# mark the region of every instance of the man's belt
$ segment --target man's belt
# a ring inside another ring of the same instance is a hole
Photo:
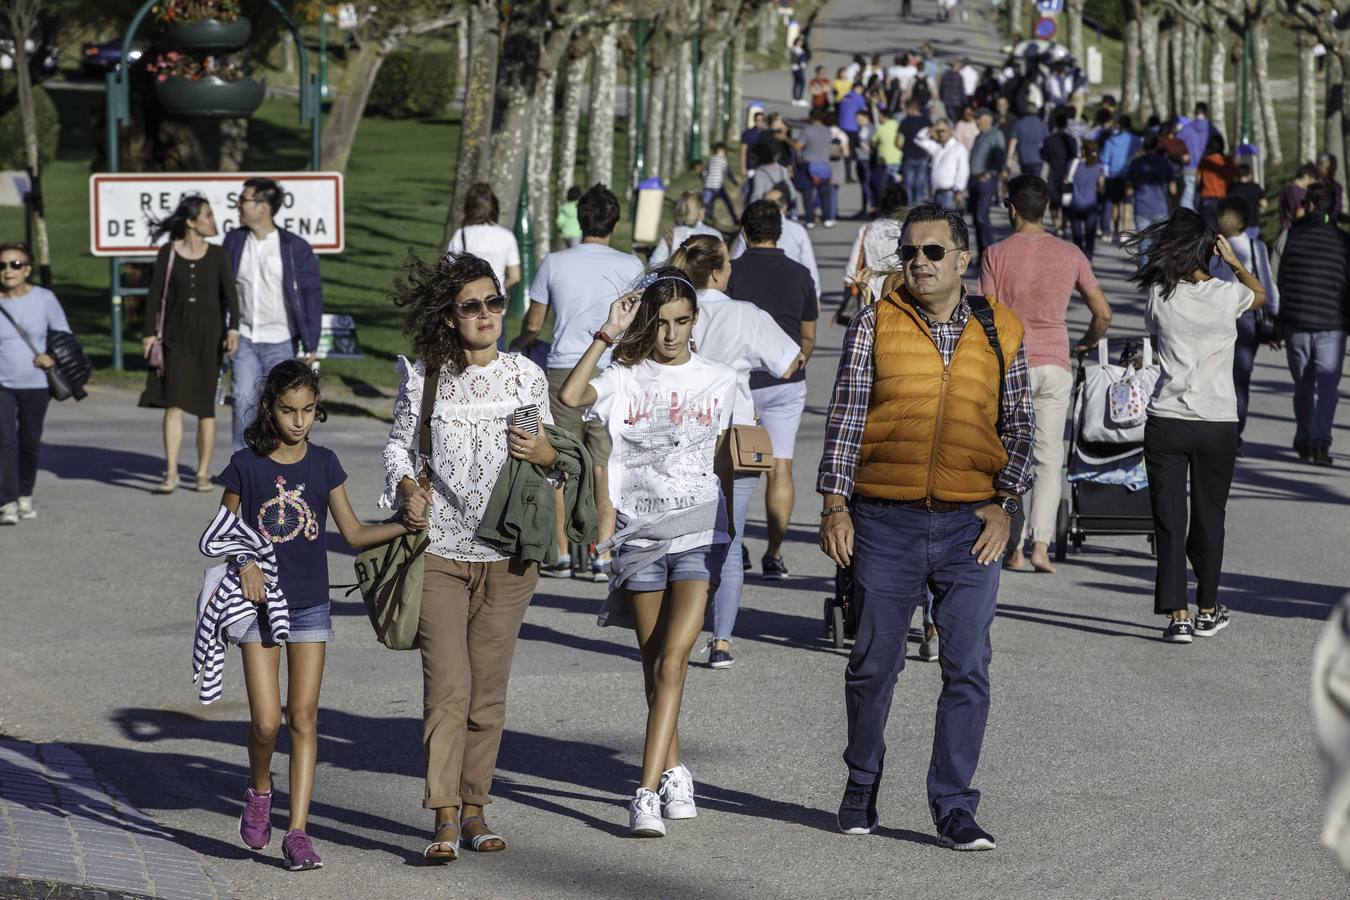
[[[936,513],[949,512],[975,505],[982,505],[992,501],[973,501],[953,502],[943,501],[932,498],[923,498],[915,500],[893,500],[870,497],[862,497],[868,502],[923,510]]]

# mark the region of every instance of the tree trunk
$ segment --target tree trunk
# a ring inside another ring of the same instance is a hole
[[[1190,116],[1198,98],[1196,82],[1197,61],[1200,51],[1200,34],[1194,23],[1187,20],[1181,24],[1181,92],[1178,112]]]
[[[324,170],[345,171],[354,141],[361,122],[369,95],[389,50],[382,44],[373,42],[349,52],[346,66],[336,86],[337,94],[330,107],[321,135],[321,156]]]
[[[589,125],[587,171],[587,183],[611,186],[613,181],[615,108],[617,69],[617,23],[610,23],[605,28],[593,54],[592,77],[589,104]]]
[[[1340,162],[1336,177],[1338,182],[1345,186],[1347,164],[1344,153],[1345,145],[1342,129],[1345,123],[1344,108],[1344,76],[1345,72],[1340,55],[1333,51],[1326,54],[1326,96],[1324,114],[1324,152],[1334,155]],[[1300,161],[1312,158],[1301,154]]]
[[[512,5],[506,33],[498,59],[497,92],[489,180],[498,199],[501,213],[507,224],[514,222],[524,173],[526,148],[539,146],[533,135],[539,117],[534,107],[549,5],[547,0],[515,0]]]
[[[462,205],[469,189],[474,183],[488,181],[491,174],[491,152],[495,91],[500,43],[500,21],[495,0],[473,0],[468,10],[471,54],[465,91],[455,183],[446,219],[442,245],[444,246],[462,221]]]
[[[1025,0],[1008,0],[1009,8],[1009,37],[1015,41],[1026,37],[1024,16],[1025,10]]]
[[[1086,72],[1086,50],[1084,34],[1083,16],[1085,4],[1085,0],[1067,0],[1065,7],[1068,35],[1067,35],[1069,50],[1077,66]]]
[[[665,76],[663,81],[665,94],[661,127],[661,143],[662,178],[668,181],[679,173],[679,165],[677,159],[677,147],[680,143],[676,138],[678,97],[681,83],[680,73],[677,69],[680,56],[678,44],[674,44],[668,56]]]
[[[663,128],[666,118],[666,99],[668,74],[667,67],[658,63],[658,57],[653,56],[652,71],[645,110],[646,122],[645,152],[647,171],[657,177],[663,177],[665,171],[663,167],[664,157]]]
[[[745,63],[745,38],[743,29],[737,29],[731,42],[730,83],[729,101],[730,123],[728,130],[723,136],[723,140],[730,143],[737,140],[744,127],[744,99],[742,81],[742,73]]]
[[[223,172],[237,172],[243,170],[248,147],[249,122],[247,118],[220,119],[219,126],[219,170]]]
[[[536,264],[553,248],[554,189],[553,180],[554,127],[557,81],[556,65],[541,72],[536,86],[533,139],[528,162],[531,212],[535,242]]]
[[[1149,3],[1141,8],[1138,20],[1139,38],[1143,80],[1143,93],[1139,117],[1143,119],[1150,115],[1158,115],[1161,119],[1166,113],[1167,103],[1159,66],[1166,65],[1166,58],[1159,53],[1161,11],[1155,4]]]
[[[1121,95],[1122,111],[1134,115],[1138,113],[1140,105],[1140,79],[1139,75],[1141,32],[1137,6],[1137,0],[1132,0],[1126,7],[1127,20],[1125,26],[1122,63],[1122,80]]]
[[[283,70],[285,74],[290,75],[295,74],[295,43],[294,36],[288,32],[282,39],[283,59]]]
[[[1208,104],[1210,109],[1209,117],[1215,129],[1224,134],[1229,134],[1226,124],[1225,97],[1227,53],[1223,30],[1210,30],[1209,35],[1210,53],[1209,64]]]
[[[1255,99],[1260,102],[1257,108],[1266,140],[1267,164],[1278,166],[1284,161],[1269,72],[1269,35],[1268,24],[1264,18],[1258,18],[1251,24],[1252,46],[1252,73],[1255,91]]]
[[[671,83],[677,87],[674,93],[674,124],[670,136],[672,178],[678,177],[686,171],[690,161],[689,152],[689,138],[693,119],[692,86],[692,46],[690,41],[684,40],[680,44],[675,58],[676,62],[677,76]]]
[[[1316,63],[1313,48],[1316,42],[1315,36],[1301,31],[1298,35],[1299,58],[1298,70],[1297,156],[1299,160],[1315,159],[1317,154]],[[1328,64],[1334,59],[1333,54],[1327,54]],[[1328,84],[1330,84],[1330,67],[1328,67]]]
[[[761,8],[760,20],[757,29],[757,40],[756,51],[762,54],[771,52],[777,32],[777,15],[773,4],[765,3]]]
[[[33,179],[33,189],[39,197],[42,166],[39,150],[34,93],[26,41],[37,31],[39,3],[17,0],[8,12],[7,24],[13,44],[13,60],[27,163]],[[51,286],[50,245],[43,207],[33,209],[34,260],[41,284]]]
[[[576,164],[582,93],[588,69],[588,54],[581,54],[569,58],[564,75],[564,87],[560,120],[561,133],[559,139],[556,180],[556,195],[561,199],[576,182]],[[582,189],[587,189],[588,185],[581,185]]]
[[[710,42],[704,38],[704,49],[699,72],[699,89],[701,124],[700,144],[698,158],[706,161],[710,155],[711,144],[715,141],[714,134],[719,129],[720,87],[719,77],[722,68],[720,47],[714,48],[709,46]]]

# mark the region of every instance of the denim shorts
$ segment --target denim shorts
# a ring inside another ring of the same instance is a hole
[[[636,592],[663,591],[669,584],[681,581],[705,581],[715,585],[720,579],[720,575],[727,553],[728,545],[724,543],[695,548],[687,551],[670,553],[633,574],[623,585],[624,590]]]
[[[315,606],[289,610],[290,634],[288,643],[327,643],[333,639],[331,604],[327,602]],[[265,607],[259,607],[259,613],[238,643],[261,643],[265,646],[277,646],[277,642],[272,639],[269,626],[266,639],[261,638],[260,625],[267,628]]]

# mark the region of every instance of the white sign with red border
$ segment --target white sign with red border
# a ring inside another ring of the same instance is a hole
[[[220,244],[226,232],[240,226],[236,204],[245,179],[265,176],[278,182],[284,193],[283,205],[275,217],[277,225],[306,239],[317,253],[340,253],[344,248],[344,186],[341,172],[290,172],[266,173],[161,173],[94,174],[90,179],[91,253],[96,256],[152,256],[163,242],[153,242],[150,237],[151,223],[171,215],[183,196],[196,193],[205,196],[213,207],[219,234],[210,241]]]

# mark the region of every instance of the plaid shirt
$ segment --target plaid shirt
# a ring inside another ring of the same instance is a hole
[[[824,447],[818,475],[817,491],[822,494],[852,495],[875,370],[876,303],[864,307],[851,321],[844,341],[827,418]],[[1005,371],[1002,398],[1002,426],[999,436],[1010,459],[995,478],[996,489],[1020,496],[1031,487],[1035,422],[1028,367],[1024,347],[1020,347]],[[949,365],[971,312],[964,295],[949,322],[934,324],[916,304],[914,308],[929,326],[945,365]]]

